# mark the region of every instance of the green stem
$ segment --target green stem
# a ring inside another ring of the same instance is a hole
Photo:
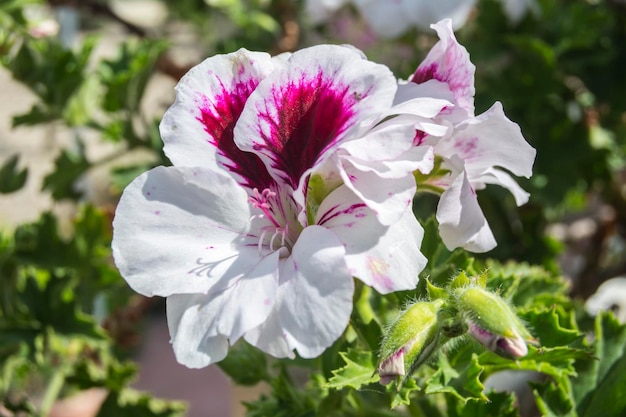
[[[67,365],[59,369],[58,371],[53,374],[52,378],[48,384],[46,391],[41,404],[41,413],[44,417],[48,415],[54,403],[57,399],[64,385],[68,369]]]

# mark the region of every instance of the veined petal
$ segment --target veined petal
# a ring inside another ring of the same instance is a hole
[[[206,330],[211,324],[213,318],[202,311],[201,306],[206,303],[207,296],[202,294],[186,294],[167,297],[167,318],[171,341],[176,358],[178,362],[190,368],[202,368],[226,358],[228,350],[228,339],[222,335],[208,336]]]
[[[278,294],[278,265],[279,253],[275,252],[263,259],[243,277],[237,280],[229,287],[223,290],[206,294],[175,294],[167,297],[168,324],[175,353],[179,362],[190,367],[202,367],[223,359],[229,343],[233,344],[246,332],[260,325],[266,320],[273,308]]]
[[[215,317],[216,325],[214,332],[228,336],[231,345],[245,333],[263,323],[270,313],[277,299],[278,280],[279,250],[263,258],[263,259],[241,278],[237,280],[228,288],[215,296],[210,302],[211,315]]]
[[[135,179],[125,190],[118,205],[113,223],[114,230],[112,246],[115,262],[122,275],[135,291],[148,296],[156,295],[165,296],[177,293],[204,293],[224,286],[252,268],[260,260],[256,244],[248,235],[250,212],[245,191],[236,185],[233,179],[219,172],[187,167],[157,167]]]
[[[384,226],[370,208],[361,203],[361,199],[346,187],[342,186],[332,192],[324,201],[318,211],[317,223],[333,231],[343,243],[346,250],[346,259],[352,275],[382,293],[386,293],[413,288],[419,273],[425,265],[426,261],[419,251],[423,234],[423,230],[412,214],[411,207],[405,207],[398,220],[390,226]]]
[[[485,252],[493,249],[496,245],[495,239],[480,207],[475,192],[467,178],[467,174],[463,173],[455,178],[446,190],[441,195],[437,210],[436,217],[439,224],[439,232],[446,247],[451,250],[457,247],[462,247],[473,252]]]
[[[411,205],[412,200],[416,190],[416,185],[414,177],[410,173],[396,178],[385,178],[380,176],[376,171],[370,170],[364,170],[350,169],[349,162],[344,162],[348,171],[344,172],[344,183],[346,187],[350,189],[371,209],[375,212],[380,223],[384,225],[389,225],[397,221],[407,207]]]
[[[424,173],[429,173],[433,166],[434,157],[432,147],[428,146],[416,147],[412,146],[397,159],[388,161],[363,162],[348,155],[341,157],[343,168],[340,172],[343,179],[343,183],[371,209],[376,213],[378,219],[382,225],[389,225],[397,221],[403,214],[407,207],[411,205],[416,189],[416,184],[412,173],[417,170]]]
[[[356,251],[349,250],[358,246],[351,237],[346,234],[340,235],[347,244],[347,253],[346,260],[354,276],[375,289],[382,294],[398,291],[414,289],[418,281],[418,274],[426,267],[427,259],[420,253],[420,248],[423,237],[423,229],[416,219],[412,212],[412,208],[408,207],[401,218],[386,229],[378,240],[375,246],[360,253]]]
[[[435,147],[435,153],[449,158],[452,155],[456,155],[465,162],[465,168],[471,181],[481,176],[485,172],[495,166],[504,168],[519,176],[530,177],[536,152],[526,141],[522,135],[520,127],[505,116],[501,103],[497,102],[488,110],[479,116],[467,120],[456,125],[452,134],[438,141]]]
[[[454,96],[456,104],[466,112],[466,116],[474,116],[474,96],[475,92],[474,81],[475,66],[471,63],[467,50],[456,41],[450,19],[444,19],[430,26],[437,31],[440,39],[419,66],[413,75],[411,81],[419,84],[431,79],[447,82]]]
[[[279,308],[278,312],[280,321],[290,343],[302,357],[309,358],[318,356],[336,340],[343,332],[348,323],[352,308],[354,283],[345,262],[345,251],[341,241],[330,231],[320,226],[310,226],[303,230],[289,257],[282,261],[280,270],[281,278]]]
[[[293,53],[284,67],[277,69],[261,82],[248,100],[240,119],[235,128],[236,143],[241,149],[257,153],[262,158],[275,179],[295,190],[303,187],[307,174],[326,159],[335,148],[365,119],[374,118],[391,105],[396,88],[395,78],[387,67],[364,60],[354,49],[340,46],[320,45]],[[304,200],[296,197],[297,202]]]
[[[248,98],[257,86],[274,68],[274,64],[280,61],[272,60],[268,54],[241,49],[236,52],[224,55],[217,55],[207,59],[192,69],[184,76],[176,87],[176,101],[165,114],[160,126],[161,135],[164,142],[164,152],[175,166],[188,166],[211,167],[217,163],[231,173],[241,185],[251,188],[265,189],[272,180],[260,159],[254,154],[241,151],[235,144],[233,138],[233,130]]]

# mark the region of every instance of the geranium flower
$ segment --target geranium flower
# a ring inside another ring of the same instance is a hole
[[[451,19],[452,27],[458,29],[464,26],[477,4],[477,0],[440,0],[436,1],[428,0],[306,0],[305,10],[313,22],[318,23],[325,21],[334,13],[347,3],[353,3],[373,31],[380,36],[386,38],[394,38],[404,33],[411,28],[416,27],[422,30],[426,30],[434,23],[446,18]],[[539,7],[535,0],[501,0],[501,8],[506,17],[514,24],[519,23],[529,10],[535,14],[539,14]]]
[[[346,327],[352,309],[353,275],[382,293],[413,288],[426,261],[419,251],[423,231],[407,207],[397,222],[383,226],[374,211],[340,181],[340,159],[336,156],[338,148],[373,128],[366,128],[391,106],[397,81],[386,67],[367,61],[353,48],[324,45],[273,58],[243,49],[234,53],[212,57],[192,69],[178,84],[176,102],[166,113],[160,126],[166,153],[174,166],[158,167],[140,176],[124,190],[114,221],[113,252],[117,266],[132,288],[146,296],[167,296],[167,315],[173,347],[178,361],[190,367],[202,367],[225,358],[229,345],[242,338],[275,357],[294,357],[294,350],[304,357],[315,357],[336,340]]]
[[[441,124],[450,126],[444,135],[435,135],[430,132],[418,130],[415,139],[415,146],[433,146],[438,165],[436,171],[425,179],[423,185],[439,190],[441,196],[436,215],[442,239],[449,249],[460,247],[476,252],[484,252],[496,247],[496,241],[478,203],[476,190],[484,188],[488,184],[496,184],[506,188],[512,193],[518,206],[527,202],[529,196],[515,181],[508,172],[518,176],[530,177],[536,152],[525,140],[518,125],[508,119],[504,114],[501,104],[497,103],[480,116],[474,116],[474,67],[465,48],[458,44],[453,32],[450,20],[446,19],[432,26],[437,32],[440,39],[414,73],[407,84],[400,85],[396,101],[401,106],[424,95],[425,91],[432,97],[450,98],[454,105],[443,109],[435,119]]]

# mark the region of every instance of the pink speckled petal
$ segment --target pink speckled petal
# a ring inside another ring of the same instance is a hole
[[[240,148],[258,154],[268,167],[272,176],[278,181],[296,190],[303,188],[304,180],[309,173],[331,155],[338,145],[355,131],[364,120],[377,117],[391,105],[396,88],[395,79],[387,67],[363,60],[361,54],[352,48],[330,45],[322,45],[301,50],[292,54],[285,66],[277,69],[261,82],[250,97],[235,129],[235,141]]]
[[[496,102],[491,108],[479,116],[467,120],[458,124],[451,135],[438,142],[435,147],[435,153],[449,158],[454,154],[464,161],[470,182],[476,180],[493,167],[505,168],[514,174],[519,176],[530,177],[536,152],[526,141],[522,135],[520,127],[505,116],[501,103]]]
[[[419,274],[426,266],[427,260],[420,252],[420,248],[423,237],[423,230],[413,214],[411,207],[408,207],[403,216],[396,222],[387,228],[380,237],[375,246],[360,254],[349,254],[346,259],[355,276],[366,284],[371,286],[381,293],[385,294],[396,291],[411,290],[417,285]]]
[[[475,66],[471,62],[467,50],[458,43],[454,35],[450,19],[445,19],[431,26],[435,30],[441,39],[432,49],[413,75],[411,81],[419,84],[432,79],[446,82],[453,94],[456,103],[459,108],[463,109],[467,118],[474,115],[474,96],[475,92],[474,81]]]
[[[241,49],[236,52],[209,58],[193,68],[184,76],[176,87],[176,101],[165,114],[160,126],[161,135],[164,142],[164,152],[174,165],[206,167],[220,166],[230,172],[238,182],[249,188],[265,189],[273,181],[260,159],[256,155],[239,150],[234,142],[233,130],[248,98],[257,86],[274,68],[274,64],[281,64],[276,60],[272,60],[268,54]]]

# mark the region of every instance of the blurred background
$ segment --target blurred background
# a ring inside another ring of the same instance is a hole
[[[0,0],[0,299],[0,416],[28,415],[81,416],[102,415],[187,415],[191,417],[240,416],[246,411],[239,401],[258,397],[264,387],[236,388],[217,366],[192,371],[176,363],[169,344],[163,300],[143,298],[133,293],[119,276],[110,258],[111,221],[120,192],[135,176],[154,166],[167,164],[158,131],[159,120],[174,98],[174,85],[188,69],[207,57],[243,47],[275,54],[321,43],[349,43],[363,50],[370,60],[388,65],[398,77],[408,79],[437,39],[429,24],[452,16],[459,42],[467,48],[476,69],[476,115],[500,100],[508,117],[520,125],[527,140],[538,150],[532,179],[519,182],[532,195],[529,203],[519,209],[508,192],[495,186],[479,192],[479,200],[500,245],[484,256],[530,262],[564,274],[570,280],[572,296],[585,301],[605,282],[626,274],[626,2],[622,0],[483,0],[432,2],[425,0],[384,1],[210,0],[94,0],[76,1]],[[600,308],[626,309],[623,281],[618,280]],[[424,221],[435,211],[437,196],[417,196],[414,210]],[[190,404],[186,412],[181,404],[160,399],[181,400]]]

